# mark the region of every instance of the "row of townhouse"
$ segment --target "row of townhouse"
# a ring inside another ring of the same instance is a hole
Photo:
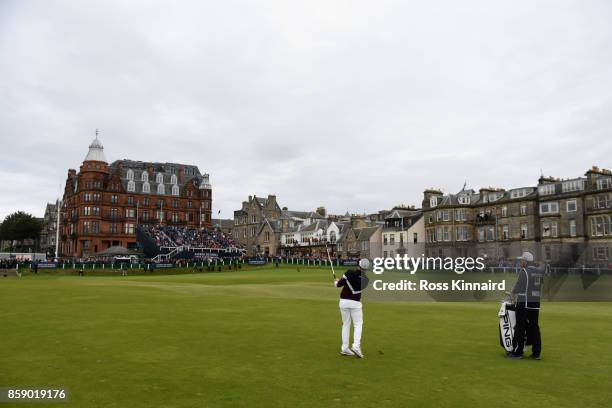
[[[426,254],[430,256],[485,256],[491,263],[500,263],[517,256],[524,250],[531,250],[541,260],[554,265],[610,265],[612,246],[612,171],[593,167],[582,177],[563,180],[541,176],[536,186],[523,187],[506,190],[498,188],[481,188],[478,192],[464,188],[456,194],[443,194],[439,189],[426,189],[422,203],[426,238]]]

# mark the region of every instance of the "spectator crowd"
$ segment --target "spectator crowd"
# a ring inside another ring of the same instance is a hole
[[[183,227],[153,225],[147,225],[142,227],[154,241],[158,247],[172,247],[185,246],[197,248],[223,249],[232,248],[240,248],[240,245],[235,241],[221,232],[202,229],[194,229]]]

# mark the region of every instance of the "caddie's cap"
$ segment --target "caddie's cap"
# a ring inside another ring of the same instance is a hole
[[[530,252],[528,251],[524,251],[520,257],[518,257],[519,260],[523,260],[529,262],[533,262],[534,260],[534,255]]]

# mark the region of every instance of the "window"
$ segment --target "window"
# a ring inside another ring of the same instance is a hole
[[[157,173],[156,178],[156,183],[161,184],[163,183],[163,174],[161,173]]]
[[[542,222],[542,236],[545,237],[557,237],[558,235],[558,229],[557,225],[558,225],[556,221],[546,221]]]
[[[469,238],[469,231],[467,226],[460,226],[456,228],[456,240],[459,241],[467,241]]]
[[[89,233],[90,229],[90,222],[88,221],[84,221],[83,224],[82,231],[84,234]]]
[[[255,235],[255,227],[251,227],[251,237],[254,237]]]
[[[390,234],[389,237],[389,241],[390,245],[394,245],[395,243],[395,234]]]
[[[264,235],[264,238],[265,242],[269,242],[270,238],[270,232],[268,231],[266,231]]]
[[[163,195],[164,193],[165,195],[165,188],[164,184],[158,184],[157,189],[157,194]]]
[[[134,171],[132,169],[128,169],[127,174],[127,178],[129,181],[133,181],[134,179]]]
[[[527,214],[527,205],[525,204],[521,204],[520,207],[520,215],[522,216],[526,216]]]
[[[593,197],[593,207],[596,209],[602,209],[609,208],[611,203],[609,196],[605,194],[601,195],[599,195],[595,197]]]
[[[495,233],[494,228],[493,226],[489,226],[488,228],[487,226],[487,231],[486,237],[487,241],[493,241],[495,238]]]
[[[141,175],[141,181],[144,183],[148,183],[149,179],[149,176],[147,171],[143,171]]]
[[[545,261],[550,262],[552,259],[551,247],[549,246],[544,246],[544,253]]]
[[[598,216],[591,218],[591,236],[599,236],[612,235],[612,224],[610,216],[606,215],[601,215],[603,216]]]
[[[134,203],[134,197],[132,196],[128,196],[127,199],[127,203],[131,205],[135,204]]]
[[[414,232],[416,233],[413,233],[413,243],[416,243],[414,244],[418,243],[418,233]]]
[[[173,211],[171,218],[173,222],[177,222],[179,221],[179,217],[178,213],[174,212]]]
[[[143,200],[143,205],[148,206],[149,204],[149,197],[144,197]]]
[[[569,233],[571,237],[575,237],[577,235],[576,228],[576,220],[572,219],[573,220],[569,220]]]
[[[172,186],[172,195],[174,196],[178,196],[179,194],[179,189],[178,184],[177,186],[176,184]],[[173,177],[175,177],[174,174]]]
[[[540,195],[551,195],[555,193],[555,184],[547,184],[538,187],[538,191]]]
[[[597,189],[599,190],[608,189],[612,188],[612,178],[601,178],[597,180]]]
[[[540,213],[543,214],[555,214],[559,212],[558,202],[543,202],[545,203],[540,203]]]
[[[157,211],[156,214],[157,218],[159,221],[163,221],[164,219],[164,211]]]
[[[127,186],[127,191],[130,192],[134,192],[135,190],[135,182],[133,180],[129,180]]]
[[[428,222],[429,224],[433,223],[433,215],[431,214],[429,214],[428,218]]]
[[[458,200],[460,204],[464,204],[465,205],[470,204],[470,198],[467,194],[463,194],[459,196]]]
[[[117,233],[117,224],[115,223],[111,223],[109,227],[109,232],[113,234]]]
[[[577,180],[570,180],[562,182],[562,192],[570,192],[583,190],[584,182],[583,180],[579,179]]]
[[[336,243],[336,233],[335,231],[331,231],[330,234],[330,242],[334,243],[335,241]]]
[[[484,228],[480,227],[482,228],[478,228],[478,239],[481,243],[482,242],[485,240],[485,235]]]
[[[509,238],[509,226],[507,225],[503,225],[502,228],[502,239],[504,240],[508,240]]]
[[[135,210],[132,208],[126,208],[125,211],[125,217],[128,218],[134,218],[135,216]]]
[[[130,223],[126,223],[125,226],[125,234],[131,235],[134,234],[134,224]]]
[[[430,243],[436,242],[435,229],[432,228],[427,230],[427,242],[432,242]]]
[[[442,217],[443,221],[449,221],[450,217],[449,219],[449,212],[448,210],[444,210],[442,213]]]
[[[171,179],[171,183],[172,185],[176,185],[178,183],[177,176],[174,174],[172,174]]]
[[[577,210],[577,202],[574,198],[574,200],[568,200],[566,203],[566,211],[569,212],[576,212]]]
[[[388,236],[389,235],[385,234],[383,236],[383,244],[386,245],[388,244]]]
[[[144,182],[142,186],[142,192],[147,194],[150,193],[150,186],[149,182]]]
[[[456,220],[459,221],[466,221],[467,219],[467,211],[464,209],[457,209],[456,212]]]
[[[608,260],[610,256],[610,252],[609,247],[594,247],[593,250],[593,255],[594,259],[601,260]]]
[[[111,195],[111,203],[116,204],[118,201],[118,196],[116,195]]]
[[[437,205],[437,197],[433,196],[430,199],[430,207],[436,207]]]
[[[525,189],[521,189],[513,190],[511,191],[510,195],[512,199],[520,198],[524,197],[530,193],[533,190],[524,188]]]

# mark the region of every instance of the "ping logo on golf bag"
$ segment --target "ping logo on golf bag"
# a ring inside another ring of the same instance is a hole
[[[506,348],[510,347],[511,349],[512,345],[512,340],[511,326],[508,315],[507,314],[503,316],[503,322],[502,326],[503,340],[504,345]]]

